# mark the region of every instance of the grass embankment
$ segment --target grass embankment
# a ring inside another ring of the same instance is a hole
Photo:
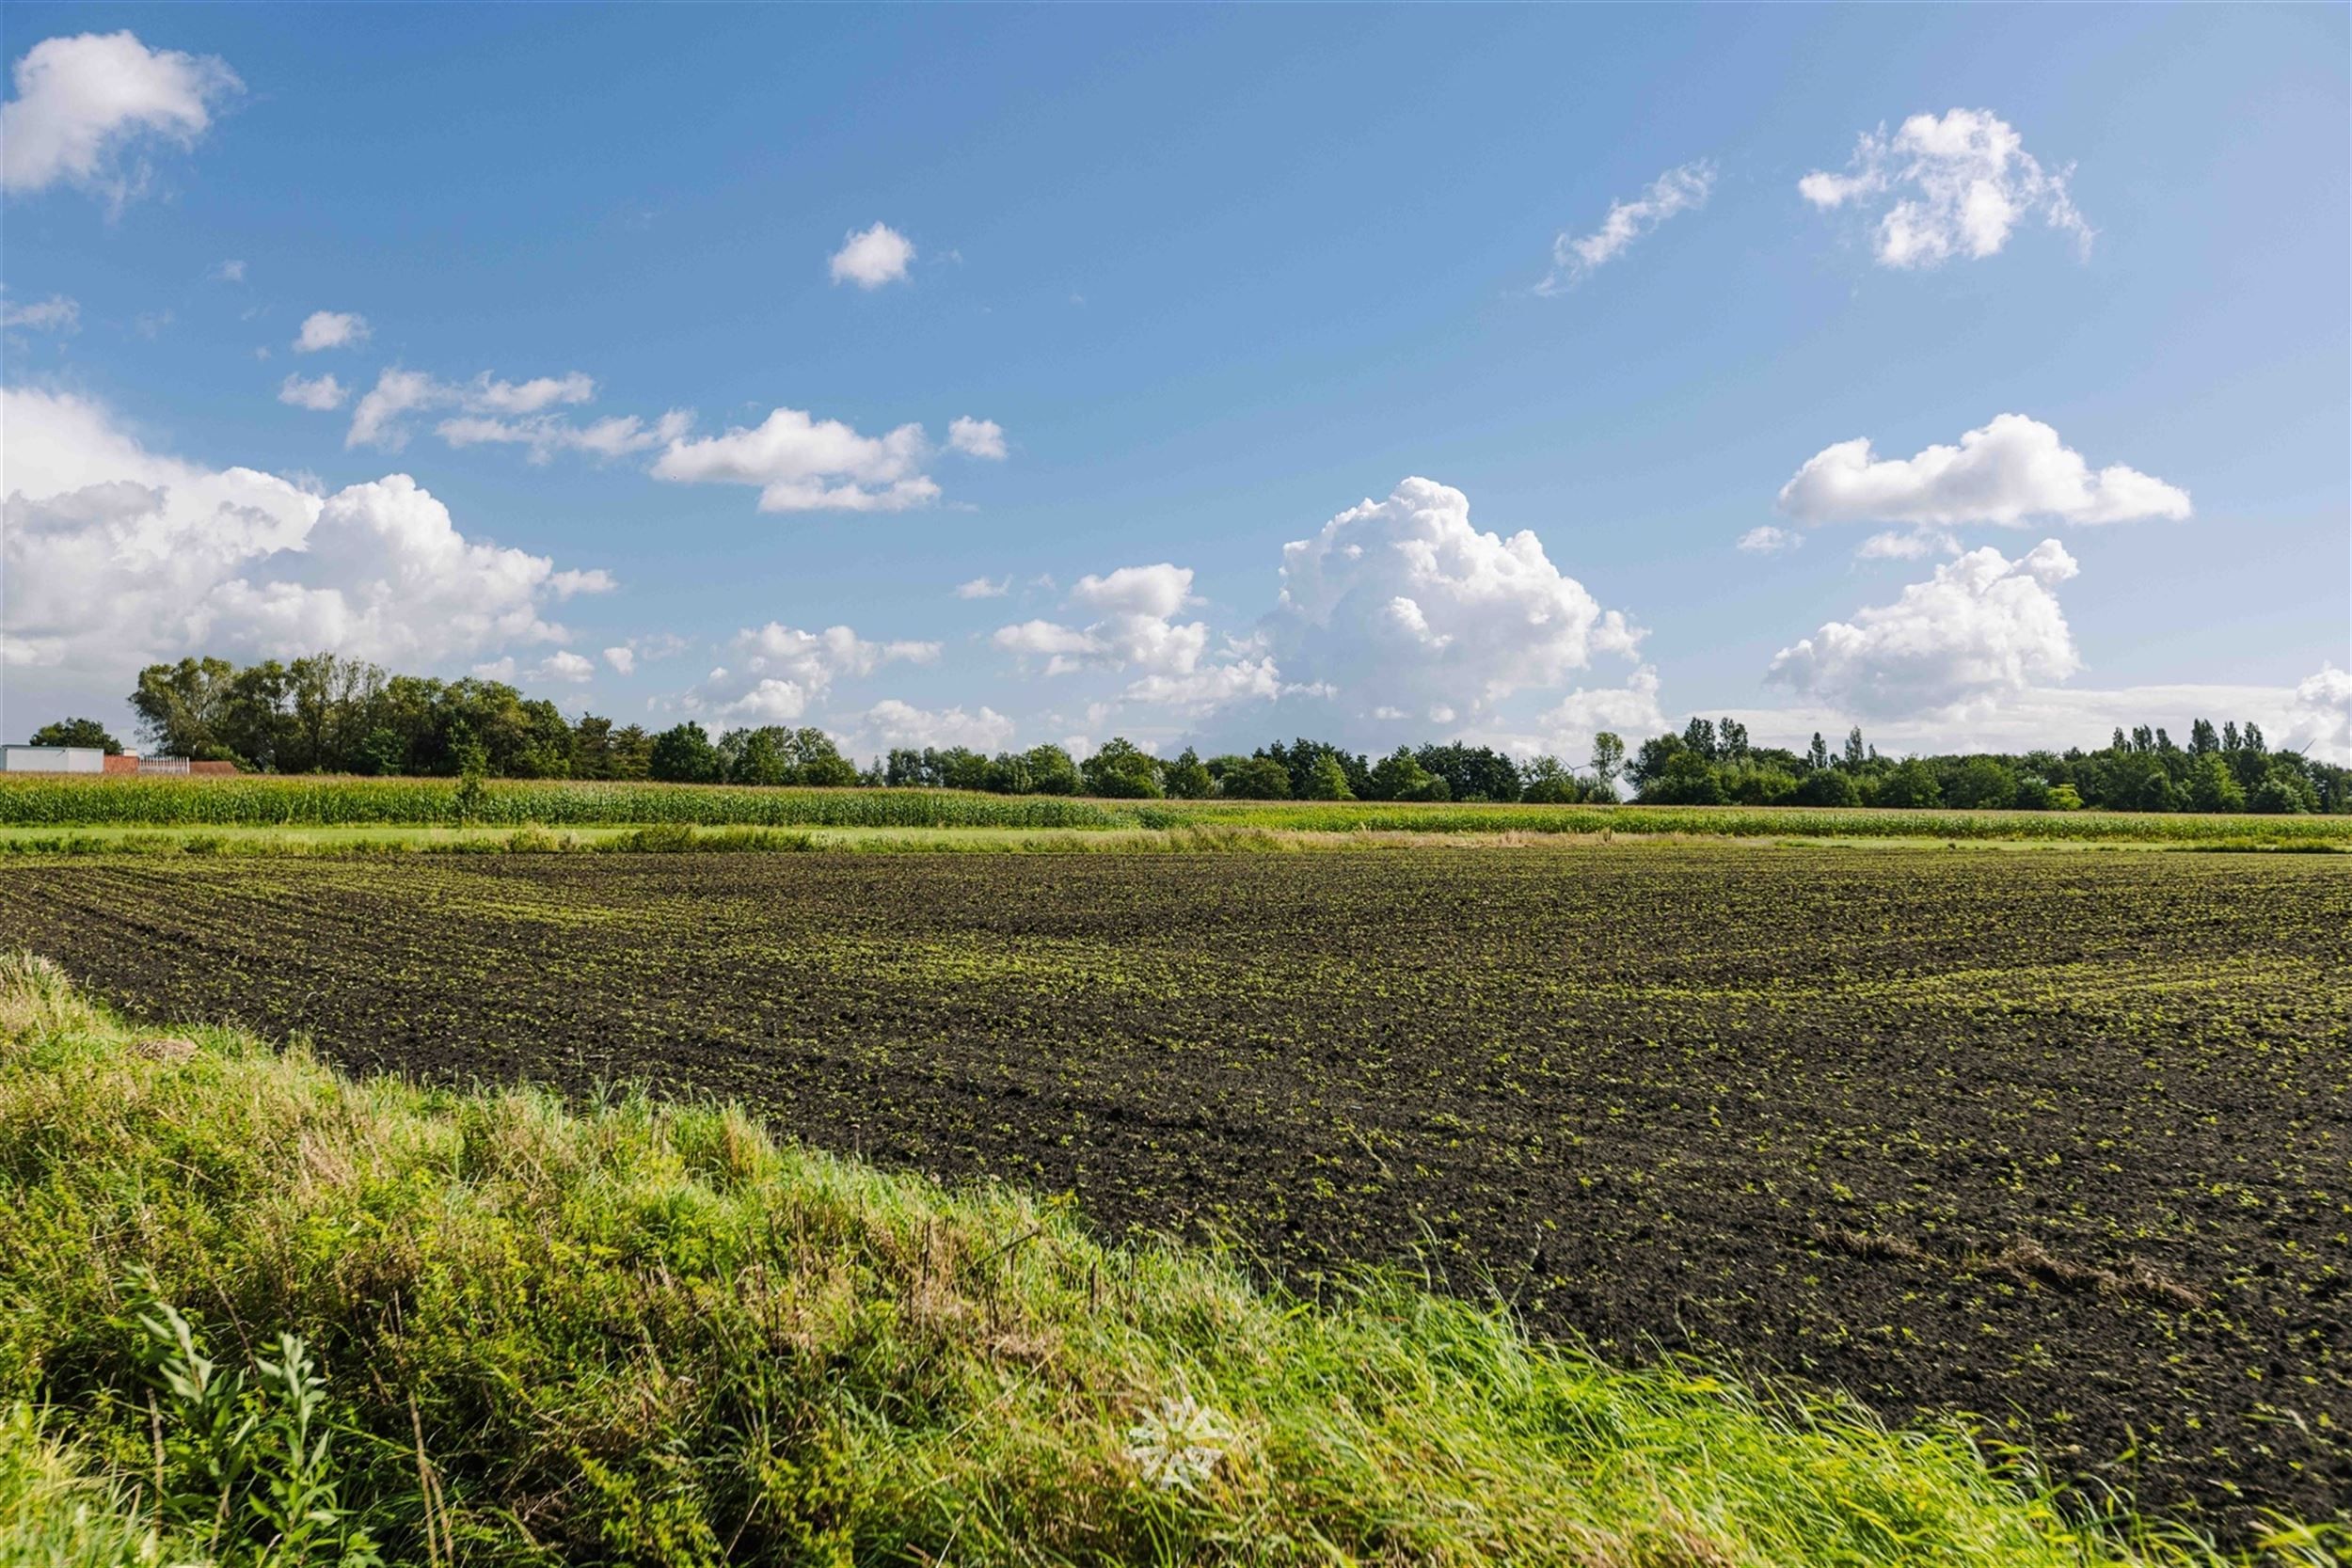
[[[1041,833],[1043,847],[1081,832],[1168,833],[1186,831],[1294,834],[1586,834],[2048,843],[2127,843],[2260,847],[2352,848],[2352,817],[1724,807],[1465,805],[1362,802],[1123,801],[914,789],[861,790],[505,781],[469,786],[457,780],[247,776],[234,779],[0,778],[0,848],[73,849],[78,829],[130,828],[193,832],[215,829],[345,830],[398,828],[463,830],[460,843],[485,840],[491,829],[581,830],[652,826],[872,831],[992,830],[1003,833]],[[431,841],[391,834],[407,847]]]
[[[1381,1275],[1316,1305],[1261,1291],[1218,1259],[1164,1248],[1104,1248],[1057,1208],[996,1186],[955,1191],[774,1143],[737,1111],[618,1098],[580,1111],[528,1090],[459,1093],[340,1078],[311,1058],[223,1030],[159,1039],[92,1009],[45,960],[0,957],[0,1395],[22,1402],[0,1421],[0,1561],[333,1563],[369,1543],[389,1560],[420,1563],[1381,1563],[1638,1565],[2105,1564],[2211,1560],[2193,1544],[2064,1524],[2055,1499],[2018,1489],[1953,1432],[1891,1432],[1844,1408],[1756,1400],[1688,1368],[1626,1371],[1523,1339],[1506,1321]],[[2326,1560],[2291,1532],[2276,1544],[2281,1560]]]

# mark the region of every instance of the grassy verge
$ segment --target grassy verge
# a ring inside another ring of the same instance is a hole
[[[1755,1395],[1689,1366],[1629,1371],[1524,1339],[1507,1321],[1380,1275],[1315,1304],[1258,1289],[1221,1259],[1167,1248],[1104,1248],[1056,1206],[995,1186],[955,1192],[774,1142],[735,1110],[618,1098],[578,1111],[536,1091],[449,1092],[340,1078],[310,1057],[219,1029],[165,1037],[131,1029],[90,1006],[42,959],[0,958],[0,1561],[553,1563],[1517,1563],[1594,1568],[1916,1564],[2084,1565],[2217,1560],[2194,1543],[2113,1516],[2084,1525],[1949,1431],[1894,1432],[1844,1406]],[[2326,1542],[2282,1529],[2272,1560],[2323,1562]]]
[[[0,844],[63,844],[98,829],[199,833],[268,829],[294,844],[329,842],[318,834],[349,834],[348,842],[421,842],[416,832],[438,829],[461,846],[518,831],[570,834],[593,843],[596,830],[646,827],[765,829],[794,832],[929,836],[946,832],[1025,836],[1052,845],[1082,833],[1210,833],[1468,835],[1588,834],[2063,844],[2111,843],[2219,847],[2352,848],[2352,817],[1709,807],[1394,804],[1375,802],[1111,801],[928,790],[827,790],[620,784],[498,782],[469,788],[457,780],[249,777],[231,779],[73,779],[0,776]]]

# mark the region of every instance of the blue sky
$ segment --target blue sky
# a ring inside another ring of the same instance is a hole
[[[2097,742],[2112,724],[2249,715],[2304,744],[2342,752],[2352,695],[2352,276],[2345,9],[287,9],[9,7],[0,16],[10,81],[0,242],[8,524],[0,725],[11,737],[68,710],[119,721],[139,664],[206,649],[242,659],[326,646],[446,676],[480,670],[626,722],[821,722],[863,751],[908,741],[1248,743],[1305,730],[1368,747],[1454,734],[1579,757],[1591,734],[1731,711],[1774,740],[1858,721],[1889,747]],[[389,371],[415,405],[369,424],[358,414]],[[316,313],[356,318],[333,347],[295,348]],[[833,259],[879,223],[864,281]]]

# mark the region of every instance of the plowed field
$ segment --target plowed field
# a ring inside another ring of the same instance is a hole
[[[35,947],[135,1012],[306,1031],[343,1064],[455,1078],[532,1076],[584,1089],[616,1076],[742,1098],[801,1138],[888,1164],[1071,1192],[1096,1225],[1228,1236],[1299,1285],[1355,1259],[1405,1260],[1461,1293],[1501,1295],[1541,1331],[1585,1337],[1625,1357],[1690,1347],[1845,1388],[1891,1416],[1966,1410],[2064,1468],[2240,1540],[2264,1508],[2329,1518],[2352,1500],[2352,872],[2336,857],[1586,846],[1290,856],[696,855],[317,862],[88,861],[0,868],[0,942]]]

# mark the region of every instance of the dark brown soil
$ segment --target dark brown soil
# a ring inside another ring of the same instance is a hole
[[[1582,1335],[1624,1357],[1688,1348],[1844,1388],[1892,1417],[1963,1410],[2061,1468],[2242,1542],[2263,1508],[2324,1519],[2352,1504],[2352,866],[2319,857],[1604,847],[1282,856],[764,855],[63,863],[0,870],[0,942],[34,946],[142,1017],[306,1031],[345,1065],[458,1079],[532,1077],[580,1089],[615,1077],[743,1098],[801,1138],[891,1164],[1071,1191],[1099,1227],[1227,1236],[1300,1289],[1355,1260],[1403,1261],[1454,1291],[1506,1300],[1540,1332]]]

